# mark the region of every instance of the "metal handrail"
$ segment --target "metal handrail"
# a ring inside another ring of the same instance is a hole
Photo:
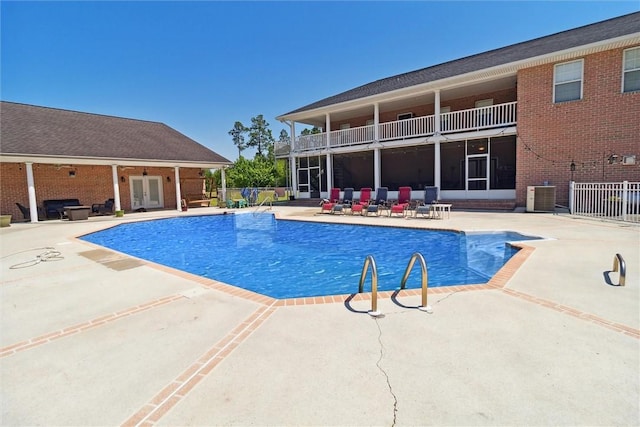
[[[421,284],[422,296],[420,309],[429,313],[433,312],[431,308],[427,303],[428,275],[426,262],[422,254],[415,252],[411,257],[401,281],[400,289],[405,289],[407,280],[416,260],[420,261],[421,269]]]
[[[265,202],[269,201],[269,208],[264,210],[271,210],[272,208],[272,200],[271,196],[267,196],[256,208],[253,213],[254,216],[258,214],[260,209],[265,203]]]
[[[617,253],[614,258],[613,263],[613,267],[612,272],[616,272],[620,271],[619,276],[619,281],[618,285],[613,286],[625,286],[626,276],[626,264],[624,260],[621,255]]]
[[[373,255],[368,255],[365,259],[363,267],[359,284],[359,288],[358,293],[363,293],[364,283],[369,266],[370,267],[372,276],[371,280],[372,288],[372,292],[371,299],[372,299],[370,315],[376,317],[381,315],[381,313],[377,311],[377,269],[375,261]]]

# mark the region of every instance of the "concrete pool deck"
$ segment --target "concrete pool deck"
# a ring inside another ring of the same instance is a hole
[[[127,214],[124,218],[97,217],[84,221],[51,221],[0,228],[1,307],[0,342],[1,425],[239,425],[511,425],[640,425],[640,230],[639,226],[548,214],[452,212],[450,219],[440,220],[316,215],[320,208],[273,207],[279,218],[464,230],[509,230],[550,238],[526,243],[526,255],[507,265],[488,286],[428,290],[433,315],[417,310],[420,294],[407,292],[378,299],[379,318],[369,317],[370,299],[345,297],[288,301],[275,300],[101,249],[74,237],[120,223],[134,220],[225,212],[217,208]],[[615,287],[619,273],[610,273],[616,252],[623,256],[627,266],[626,287]]]

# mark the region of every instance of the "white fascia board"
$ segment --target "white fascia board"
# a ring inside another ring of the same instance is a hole
[[[284,120],[299,121],[309,117],[327,114],[364,107],[378,103],[391,101],[403,98],[409,95],[413,96],[422,92],[427,93],[436,89],[443,90],[516,74],[518,70],[554,62],[559,62],[586,55],[608,50],[640,44],[640,33],[633,34],[598,42],[521,60],[501,65],[424,83],[370,96],[330,105],[307,111],[276,117],[280,121]]]
[[[48,164],[99,165],[110,166],[114,164],[120,166],[136,166],[159,167],[182,167],[189,168],[218,169],[223,167],[232,165],[234,163],[228,162],[219,163],[209,162],[172,161],[170,160],[164,161],[158,160],[136,159],[117,159],[99,158],[77,157],[52,156],[11,154],[13,155],[0,155],[0,163],[23,163]]]

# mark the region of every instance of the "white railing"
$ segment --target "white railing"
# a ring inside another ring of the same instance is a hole
[[[472,130],[477,130],[501,126],[515,125],[516,121],[517,101],[508,103],[478,108],[457,111],[441,114],[441,133],[448,133]]]
[[[364,126],[346,129],[338,130],[330,132],[330,146],[333,147],[348,146],[371,142],[374,140],[374,125]]]
[[[391,122],[379,123],[379,137],[380,141],[399,139],[431,135],[435,132],[434,127],[434,116],[424,116]]]
[[[326,133],[317,133],[319,134],[301,135],[296,139],[294,147],[294,151],[303,151],[316,150],[326,148]]]
[[[579,183],[571,182],[570,186],[569,203],[570,214],[582,216],[593,217],[640,223],[640,182],[634,182],[622,181],[624,182],[602,183]]]
[[[515,125],[517,121],[516,115],[517,109],[517,101],[503,104],[444,113],[440,114],[440,123],[441,133],[451,134],[452,133]],[[431,115],[396,121],[382,123],[378,124],[378,140],[383,141],[397,140],[434,135],[435,129],[435,116]],[[330,147],[346,147],[375,141],[374,124],[353,128],[338,130],[330,132]],[[293,152],[299,152],[327,149],[327,133],[314,134],[298,136],[293,144]],[[282,157],[289,153],[285,144],[276,146],[276,155]]]

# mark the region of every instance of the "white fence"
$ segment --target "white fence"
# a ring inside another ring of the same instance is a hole
[[[575,215],[631,222],[640,223],[640,182],[634,182],[622,181],[624,182],[604,183],[579,183],[571,182],[570,186],[569,201],[569,207],[571,214]]]

